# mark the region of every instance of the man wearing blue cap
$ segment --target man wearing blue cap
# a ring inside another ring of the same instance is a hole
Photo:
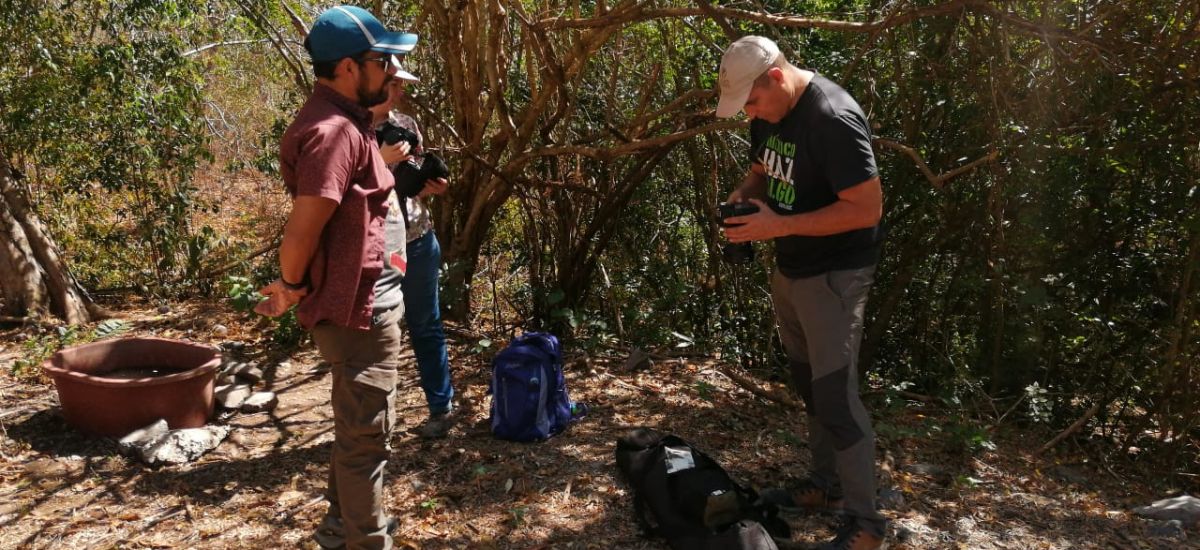
[[[281,276],[261,291],[267,298],[255,308],[264,315],[279,316],[296,304],[299,322],[311,332],[323,358],[332,365],[332,401],[335,435],[326,497],[330,507],[314,538],[324,548],[389,549],[395,522],[382,514],[383,475],[389,453],[388,440],[394,421],[394,398],[401,338],[398,323],[404,312],[402,291],[397,283],[406,269],[404,223],[388,223],[387,200],[395,184],[375,140],[370,107],[387,100],[387,85],[396,77],[390,56],[411,52],[418,36],[388,31],[374,16],[359,7],[337,6],[320,14],[304,43],[311,56],[317,81],[312,94],[281,138],[280,170],[293,203],[279,252]]]

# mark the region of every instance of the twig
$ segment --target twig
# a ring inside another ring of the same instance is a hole
[[[993,428],[999,426],[1009,414],[1010,414],[1022,403],[1026,396],[1026,394],[1022,394],[1012,406],[1002,415],[999,418],[993,425]]]
[[[655,395],[660,395],[663,393],[658,390],[628,383],[614,375],[610,374],[611,373],[600,372],[599,375],[609,378],[615,383],[628,389],[639,391]]]
[[[1089,419],[1096,415],[1105,403],[1097,401],[1077,420],[1071,425],[1041,447],[1036,454],[1042,454],[1044,453],[1083,427]]]
[[[265,254],[279,248],[282,241],[282,236],[283,228],[281,227],[275,237],[265,245],[256,250],[247,256],[218,267],[205,273],[200,277],[203,279],[212,279],[236,267]]]
[[[230,45],[236,45],[251,44],[271,42],[271,39],[261,39],[257,40],[235,40],[211,43],[179,54],[183,57],[189,57],[212,48]]]

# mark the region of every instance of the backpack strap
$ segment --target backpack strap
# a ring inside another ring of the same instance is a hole
[[[634,496],[634,516],[640,530],[639,536],[646,538],[655,538],[661,536],[660,530],[656,527],[650,524],[648,517],[649,511],[643,496],[635,491]]]

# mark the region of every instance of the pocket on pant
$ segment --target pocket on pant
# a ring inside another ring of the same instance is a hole
[[[354,385],[377,390],[385,394],[394,391],[398,377],[398,363],[388,362],[365,364],[354,362],[347,362],[342,368],[346,369],[344,374],[348,375],[348,381]]]
[[[865,297],[873,280],[874,267],[857,269],[829,271],[825,273],[824,280],[826,289],[845,305],[847,301],[856,301]]]
[[[372,364],[349,363],[334,367],[343,369],[336,377],[333,392],[333,405],[339,430],[352,437],[385,435],[390,432],[395,421],[394,404],[394,394],[397,377],[395,363],[378,363]]]

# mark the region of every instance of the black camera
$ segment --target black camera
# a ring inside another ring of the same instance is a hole
[[[376,137],[380,144],[393,145],[401,141],[405,141],[409,143],[411,150],[415,150],[418,147],[420,139],[418,135],[414,132],[389,120],[384,123],[383,126],[376,131]]]
[[[445,178],[449,176],[449,171],[445,162],[436,155],[431,153],[426,153],[421,157],[422,161],[418,166],[416,158],[400,163],[393,171],[396,183],[396,190],[402,197],[414,197],[424,188],[426,181],[439,178]]]
[[[720,223],[722,227],[733,227],[741,224],[729,224],[724,221],[729,218],[753,214],[758,212],[759,208],[751,202],[736,202],[734,203],[720,203],[717,208]],[[750,263],[754,258],[754,250],[750,242],[741,243],[725,243],[722,249],[722,255],[725,261],[737,265]]]

